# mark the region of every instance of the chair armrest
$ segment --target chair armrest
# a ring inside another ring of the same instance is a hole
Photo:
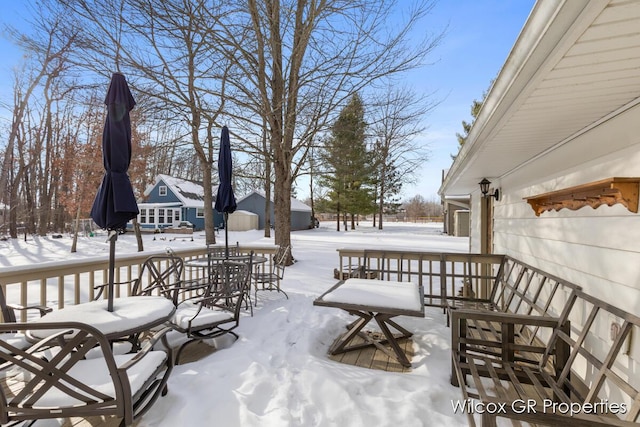
[[[126,371],[139,362],[151,351],[154,350],[155,345],[161,340],[173,364],[173,351],[166,338],[167,333],[173,329],[170,327],[166,327],[156,332],[155,332],[151,338],[145,342],[145,344],[140,351],[137,352],[135,356],[122,365],[116,368],[121,371]]]
[[[107,284],[103,284],[97,285],[94,286],[94,290],[98,291],[96,295],[94,296],[94,300],[95,300],[99,299],[102,295],[104,291],[105,288],[109,286],[108,282]],[[137,278],[122,282],[115,282],[113,283],[114,287],[129,284],[133,284],[139,279]]]
[[[181,302],[188,300],[192,301],[196,298],[202,297],[203,295],[211,285],[206,280],[201,278],[202,279],[183,280],[172,284],[171,288],[165,291],[165,292],[177,307]],[[189,296],[189,292],[195,292],[198,294]]]
[[[459,319],[472,320],[480,320],[490,322],[496,322],[504,324],[514,324],[547,327],[553,328],[559,326],[561,319],[558,317],[531,315],[509,313],[481,310],[456,308],[451,310],[451,314],[452,324],[456,324]]]
[[[7,307],[12,309],[13,310],[18,310],[23,311],[30,310],[34,309],[39,310],[40,314],[41,317],[48,313],[52,311],[53,309],[49,307],[38,305],[28,306],[24,306],[13,304],[7,304]]]

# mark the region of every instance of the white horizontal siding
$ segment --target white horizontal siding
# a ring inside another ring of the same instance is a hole
[[[589,293],[635,314],[640,314],[640,214],[629,212],[623,205],[601,206],[596,209],[587,206],[575,211],[567,209],[544,212],[538,218],[524,198],[616,176],[640,177],[640,107],[635,107],[512,173],[499,179],[503,196],[494,206],[494,231],[493,252],[507,254],[571,281],[582,287]]]

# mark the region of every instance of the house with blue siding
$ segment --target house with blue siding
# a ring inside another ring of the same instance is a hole
[[[193,224],[195,230],[204,230],[204,190],[202,184],[161,174],[156,177],[155,183],[148,187],[144,194],[146,200],[138,204],[140,212],[137,218],[142,230],[160,230],[174,225],[183,221],[188,221]],[[223,223],[222,214],[214,211],[214,224],[217,226]],[[213,188],[214,198],[218,190]]]

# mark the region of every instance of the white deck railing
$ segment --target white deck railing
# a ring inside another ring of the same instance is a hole
[[[77,260],[52,262],[4,268],[0,269],[0,283],[6,296],[7,302],[23,306],[38,305],[61,308],[66,304],[77,304],[93,300],[95,295],[94,286],[106,283],[108,275],[108,256]],[[138,272],[146,259],[150,256],[164,254],[164,250],[116,255],[115,264],[115,282],[123,282],[138,277]],[[267,271],[273,271],[273,258],[277,251],[277,245],[262,246],[239,246],[241,253],[253,251],[257,255],[265,256],[268,261],[255,267]],[[173,250],[186,261],[207,256],[207,247]],[[192,279],[201,277],[202,269],[185,269],[185,278]],[[115,298],[120,297],[121,290],[116,286]],[[26,321],[26,313],[21,313],[21,321]]]

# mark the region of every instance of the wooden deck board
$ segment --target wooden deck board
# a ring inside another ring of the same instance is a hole
[[[372,369],[381,370],[389,372],[410,372],[412,368],[407,368],[401,365],[396,359],[391,357],[374,347],[366,347],[361,349],[349,351],[340,354],[334,355],[329,354],[329,358],[337,362]],[[398,341],[401,347],[404,351],[409,361],[411,361],[414,355],[413,348],[413,343],[411,339],[404,338]],[[357,345],[365,342],[361,337],[355,337],[351,344]],[[386,347],[392,352],[391,346]]]

